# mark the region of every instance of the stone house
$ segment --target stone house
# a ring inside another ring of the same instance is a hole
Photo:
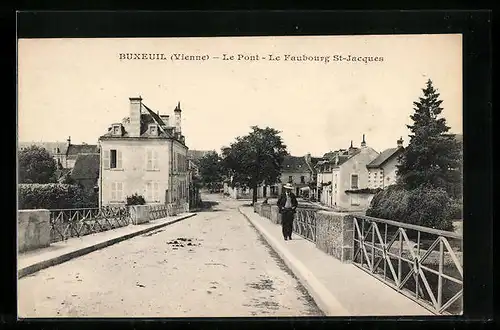
[[[121,122],[114,123],[108,128],[108,132],[99,138],[100,150],[100,160],[99,195],[100,205],[121,204],[126,203],[126,197],[136,193],[143,196],[148,204],[173,204],[185,207],[189,206],[189,187],[190,175],[188,169],[187,154],[188,148],[181,130],[181,113],[180,102],[174,110],[174,121],[171,126],[169,115],[162,115],[152,110],[143,103],[141,97],[131,97],[129,107],[129,117],[124,118]]]
[[[399,157],[404,150],[402,137],[397,142],[397,147],[393,148],[389,148],[380,153],[381,154],[366,166],[368,170],[368,188],[372,189],[376,189],[378,188],[383,189],[392,184],[396,183],[397,175],[397,166],[399,163]]]
[[[354,147],[351,140],[351,146],[347,149],[342,149],[325,154],[323,160],[319,162],[317,166],[318,170],[317,183],[318,195],[318,199],[322,204],[340,211],[360,211],[366,209],[369,205],[373,194],[364,194],[364,189],[368,188],[368,170],[366,166],[379,156],[379,153],[372,148],[366,145],[364,134],[360,148]]]

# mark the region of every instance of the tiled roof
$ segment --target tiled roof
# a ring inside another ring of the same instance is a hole
[[[207,151],[203,150],[188,150],[187,157],[191,159],[196,160],[203,157],[207,154],[214,152],[216,151],[214,150]]]
[[[287,156],[285,156],[282,164],[282,168],[283,172],[308,172],[309,168],[306,162],[305,157]]]
[[[75,156],[82,153],[98,153],[99,149],[97,145],[82,144],[76,145],[70,144],[67,150],[67,156]]]
[[[399,154],[403,149],[404,148],[400,148],[396,147],[397,148],[390,148],[385,150],[376,158],[373,161],[366,165],[368,169],[369,168],[376,168],[381,166],[386,162]]]
[[[81,179],[97,179],[99,175],[100,158],[100,154],[81,154],[77,157],[73,170],[72,168],[71,177],[76,180]]]
[[[338,167],[357,154],[362,150],[358,148],[351,148],[349,149],[342,149],[330,152],[324,154],[323,159],[316,165],[323,165],[328,163],[332,165],[334,166],[332,167]],[[336,161],[338,155],[338,162],[336,165]]]
[[[173,127],[167,126],[160,116],[148,107],[142,102],[140,121],[140,137],[147,138],[145,137],[164,138],[170,138],[174,137]],[[122,137],[129,137],[129,132],[128,134],[127,129],[130,123],[130,118],[126,117],[121,121],[125,129],[124,134],[123,132]],[[158,131],[158,135],[153,136],[148,133],[149,125],[155,123],[159,126]],[[111,130],[105,134],[101,137],[113,137]]]

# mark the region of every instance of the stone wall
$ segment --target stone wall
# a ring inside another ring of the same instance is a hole
[[[50,245],[50,212],[47,210],[18,210],[18,251],[23,252],[40,248],[47,247]]]
[[[272,205],[271,208],[271,221],[276,224],[281,225],[281,213],[280,215],[278,206],[274,205]]]
[[[316,247],[326,253],[331,255],[344,262],[348,262],[352,261],[354,244],[354,229],[352,216],[340,213],[325,211],[318,211],[316,214]]]

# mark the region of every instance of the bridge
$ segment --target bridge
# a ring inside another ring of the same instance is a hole
[[[249,205],[249,201],[234,200],[218,195],[206,195],[202,198],[211,206],[193,213],[161,207],[131,212],[123,209],[79,210],[47,210],[50,224],[50,245],[36,246],[25,241],[33,238],[33,230],[22,229],[18,259],[18,316],[22,318],[43,317],[215,317],[290,316],[390,316],[462,314],[462,282],[461,237],[453,233],[358,215],[337,213],[304,205],[297,212],[292,241],[283,240],[276,206],[263,204]]]

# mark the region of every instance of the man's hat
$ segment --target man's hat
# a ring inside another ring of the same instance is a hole
[[[286,184],[282,187],[285,189],[293,189],[293,186],[289,183]]]

